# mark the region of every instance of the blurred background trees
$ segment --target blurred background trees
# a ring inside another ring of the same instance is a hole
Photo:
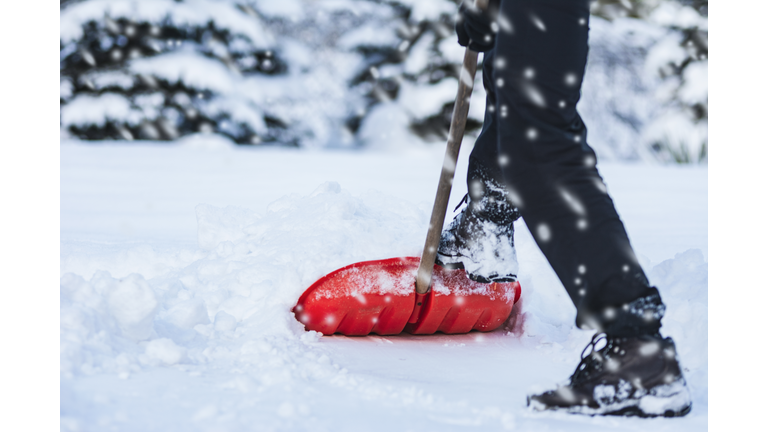
[[[592,15],[588,71],[585,78],[583,102],[580,106],[590,130],[590,142],[597,142],[606,147],[611,147],[613,155],[620,159],[636,159],[683,163],[706,163],[708,143],[708,0],[600,0],[592,3]]]
[[[243,145],[273,145],[306,147],[391,148],[423,145],[427,142],[443,142],[447,134],[463,49],[456,43],[452,25],[457,3],[451,0],[183,0],[61,0],[60,54],[62,136],[90,140],[149,140],[168,141],[192,134],[217,134]],[[673,162],[707,162],[707,0],[599,0],[592,5],[589,61],[580,109],[589,128],[591,144],[604,159]],[[474,92],[467,133],[478,132],[484,110],[484,92]]]

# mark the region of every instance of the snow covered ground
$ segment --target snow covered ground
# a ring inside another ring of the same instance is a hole
[[[708,304],[707,167],[694,167],[603,164],[599,166],[646,271],[669,306],[662,331],[675,338],[694,400],[693,411],[683,419],[598,418],[532,413],[525,408],[525,394],[549,388],[570,375],[591,335],[574,328],[574,308],[522,222],[516,224],[523,298],[506,328],[487,334],[413,336],[325,337],[305,332],[289,311],[303,290],[323,274],[355,261],[420,254],[443,153],[441,146],[394,152],[309,151],[235,147],[213,139],[192,137],[179,144],[61,143],[61,429],[67,431],[242,431],[542,430],[706,430],[708,417]],[[464,181],[469,144],[464,145],[450,205],[455,206],[466,191]]]

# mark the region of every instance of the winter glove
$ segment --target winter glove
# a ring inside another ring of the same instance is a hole
[[[463,2],[459,9],[459,18],[456,23],[455,27],[458,38],[458,43],[463,46],[477,52],[485,52],[493,49],[495,41],[495,34],[498,30],[498,26],[495,22],[496,14],[497,16],[500,0],[491,0],[485,10],[481,10],[477,8],[471,3]]]

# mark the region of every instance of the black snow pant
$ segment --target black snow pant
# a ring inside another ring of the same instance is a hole
[[[596,167],[596,154],[587,143],[587,130],[576,109],[587,58],[589,11],[588,0],[502,0],[494,50],[485,53],[483,60],[483,82],[487,92],[487,108],[482,131],[476,142],[470,158],[468,185],[478,176],[478,164],[482,166],[508,188],[510,200],[519,210],[527,226],[577,308],[577,325],[582,328],[592,328],[617,336],[658,332],[664,308],[656,288],[651,287],[634,253],[623,225]]]

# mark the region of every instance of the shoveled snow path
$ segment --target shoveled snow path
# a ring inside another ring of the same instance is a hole
[[[66,143],[61,146],[62,430],[591,430],[598,426],[615,430],[706,430],[707,418],[707,169],[599,164],[600,168],[650,278],[659,285],[670,310],[664,322],[666,333],[675,336],[694,396],[694,411],[682,420],[615,419],[529,413],[524,407],[526,393],[551,386],[570,375],[590,335],[574,329],[572,306],[522,223],[516,224],[523,293],[520,318],[502,331],[485,334],[349,338],[321,337],[303,332],[287,310],[303,288],[322,274],[349,262],[419,253],[443,153],[439,148],[401,153],[310,152],[260,149],[211,149]],[[463,149],[451,205],[455,205],[466,190],[463,182],[469,150]],[[122,294],[150,298],[128,311],[117,300]],[[322,252],[305,257],[305,249]]]

